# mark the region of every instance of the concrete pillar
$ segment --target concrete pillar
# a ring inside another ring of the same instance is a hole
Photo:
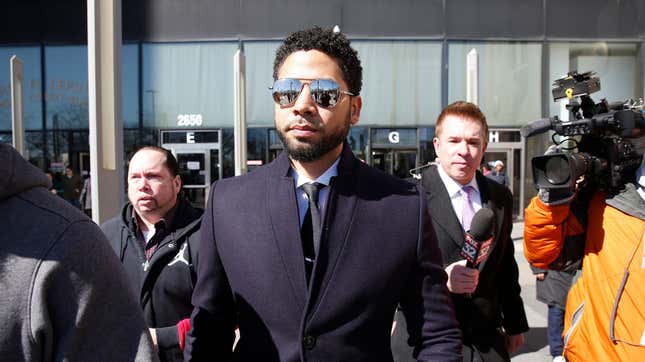
[[[14,147],[23,157],[28,158],[25,153],[24,140],[25,136],[24,131],[23,102],[23,62],[14,54],[10,59],[11,85],[11,103],[12,125],[12,141]]]
[[[478,55],[477,50],[473,48],[467,55],[467,64],[466,68],[467,84],[467,93],[466,100],[474,104],[478,105],[478,82],[479,78],[478,69],[479,71],[478,62]]]
[[[234,56],[234,143],[234,152],[235,176],[247,173],[247,128],[245,116],[245,58],[243,50],[240,47]]]
[[[121,105],[121,47],[122,39],[121,16],[121,0],[88,0],[88,48],[89,132],[91,177],[92,219],[99,224],[118,214],[124,202],[123,151],[123,133]]]

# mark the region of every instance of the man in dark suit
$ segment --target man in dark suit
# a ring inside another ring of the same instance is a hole
[[[274,66],[275,125],[286,151],[270,164],[241,177],[222,180],[213,185],[203,220],[197,282],[193,298],[194,309],[185,352],[186,360],[295,361],[391,361],[390,336],[395,308],[400,302],[405,312],[414,352],[420,360],[461,360],[460,335],[446,284],[446,277],[423,195],[416,186],[380,172],[356,159],[345,140],[350,126],[358,122],[362,103],[360,95],[362,69],[356,52],[342,34],[318,28],[292,33],[277,51]],[[232,353],[235,326],[239,326],[240,338]]]
[[[421,182],[427,194],[428,206],[442,254],[445,269],[449,277],[448,287],[451,292],[464,340],[464,361],[488,361],[509,360],[509,353],[515,352],[524,342],[523,332],[529,330],[518,283],[518,267],[514,257],[514,246],[510,236],[512,227],[512,197],[508,189],[482,175],[478,170],[487,145],[488,128],[485,117],[476,105],[466,102],[454,102],[441,112],[436,123],[436,136],[433,141],[439,164],[431,166],[423,172]],[[494,214],[494,238],[487,258],[475,268],[466,268],[466,261],[460,254],[464,241],[464,233],[468,230],[473,214],[483,207],[490,208]],[[454,212],[431,212],[448,208]]]

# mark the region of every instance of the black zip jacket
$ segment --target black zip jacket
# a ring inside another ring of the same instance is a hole
[[[189,318],[192,311],[191,298],[195,281],[198,256],[199,230],[202,211],[194,208],[185,200],[180,198],[171,224],[167,228],[150,259],[146,262],[144,243],[135,221],[133,207],[129,202],[124,206],[121,215],[107,221],[101,227],[121,261],[132,283],[134,294],[138,296],[145,320],[149,327],[156,329],[160,361],[184,361],[180,350],[177,323],[183,319]]]

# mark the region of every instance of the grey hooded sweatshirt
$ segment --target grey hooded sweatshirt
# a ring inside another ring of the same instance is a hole
[[[139,306],[131,292],[122,267],[101,231],[92,221],[61,198],[50,193],[48,179],[41,171],[27,162],[9,145],[0,142],[0,361],[157,361]]]

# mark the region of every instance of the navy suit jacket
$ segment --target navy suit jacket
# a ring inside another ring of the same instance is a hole
[[[270,164],[243,176],[219,181],[213,186],[203,220],[197,282],[193,296],[192,328],[187,335],[185,353],[186,360],[301,361],[391,361],[390,336],[395,309],[399,303],[405,312],[412,343],[420,360],[461,360],[460,334],[447,287],[440,254],[422,193],[415,185],[382,173],[356,159],[346,144],[338,166],[338,176],[332,179],[325,216],[321,246],[317,256],[310,288],[307,288],[294,181],[289,175],[290,161],[284,153]],[[235,325],[239,325],[240,339],[232,353],[233,333]]]
[[[511,238],[512,222],[512,196],[508,188],[499,184],[477,172],[476,177],[483,207],[490,208],[495,215],[494,238],[488,257],[478,267],[480,272],[477,287],[471,298],[467,298],[460,294],[452,294],[453,300],[464,338],[465,344],[474,344],[485,351],[493,342],[493,338],[499,327],[503,327],[507,333],[512,335],[522,333],[529,329],[522,300],[520,294],[521,289],[518,281],[519,271],[514,256],[514,246]],[[445,266],[464,259],[460,254],[464,240],[464,232],[454,211],[447,191],[438,173],[437,166],[433,164],[423,172],[421,184],[425,190],[431,215]],[[445,210],[437,213],[436,210]]]

